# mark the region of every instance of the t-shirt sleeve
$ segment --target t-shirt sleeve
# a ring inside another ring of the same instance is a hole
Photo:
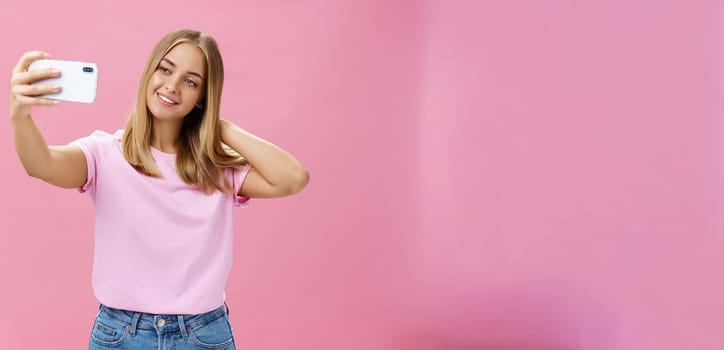
[[[234,196],[234,206],[239,207],[248,207],[250,198],[243,196],[239,195],[239,192],[247,175],[251,168],[251,164],[247,164],[242,167],[238,169],[236,168],[232,168],[232,183],[234,191],[233,198]]]
[[[102,131],[95,131],[89,136],[84,137],[71,142],[69,145],[78,147],[84,153],[87,165],[87,178],[85,184],[78,188],[79,192],[83,193],[90,190],[92,191],[95,187],[99,159],[103,142],[107,142],[111,135]]]

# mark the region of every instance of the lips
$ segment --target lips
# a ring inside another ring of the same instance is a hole
[[[168,96],[162,94],[157,92],[156,95],[158,100],[162,105],[167,106],[173,106],[178,104],[179,103]]]

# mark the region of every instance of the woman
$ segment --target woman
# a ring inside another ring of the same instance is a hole
[[[141,349],[160,348],[195,349],[235,349],[225,303],[224,288],[232,260],[232,207],[246,205],[249,198],[287,196],[302,191],[309,179],[308,171],[291,154],[221,118],[219,111],[224,72],[222,59],[214,38],[188,28],[168,34],[156,45],[148,60],[140,80],[135,106],[124,129],[111,134],[99,131],[64,146],[48,146],[30,116],[31,106],[53,106],[59,102],[38,96],[59,92],[62,87],[43,84],[41,80],[59,76],[59,71],[51,69],[27,70],[32,61],[49,57],[45,52],[30,52],[23,55],[14,69],[11,84],[10,106],[16,151],[28,174],[62,188],[76,188],[91,195],[95,208],[95,244],[93,274],[93,291],[101,305],[90,337],[90,349]]]

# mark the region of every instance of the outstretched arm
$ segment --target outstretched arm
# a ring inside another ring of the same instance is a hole
[[[277,146],[246,131],[229,121],[220,119],[222,141],[244,157],[251,164],[252,168],[247,175],[239,192],[240,195],[251,198],[267,198],[289,196],[302,190],[307,184],[309,180],[309,174],[303,166],[294,156]]]
[[[39,51],[25,53],[19,61],[13,71],[11,82],[11,91],[9,104],[12,123],[15,148],[19,158],[26,171],[29,175],[43,180],[57,186],[67,188],[81,187],[85,182],[87,175],[87,166],[84,154],[79,148],[72,146],[65,146],[49,147],[33,121],[30,112],[31,106],[37,105],[46,106],[56,105],[55,101],[36,96],[43,94],[58,92],[61,88],[43,84],[31,84],[34,82],[46,78],[58,76],[59,72],[46,69],[27,71],[28,67],[32,61],[47,57],[46,53]]]

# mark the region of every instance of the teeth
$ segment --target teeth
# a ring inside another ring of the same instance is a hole
[[[174,104],[175,104],[177,103],[167,98],[162,95],[158,94],[160,95],[158,95],[161,100],[167,103]]]

